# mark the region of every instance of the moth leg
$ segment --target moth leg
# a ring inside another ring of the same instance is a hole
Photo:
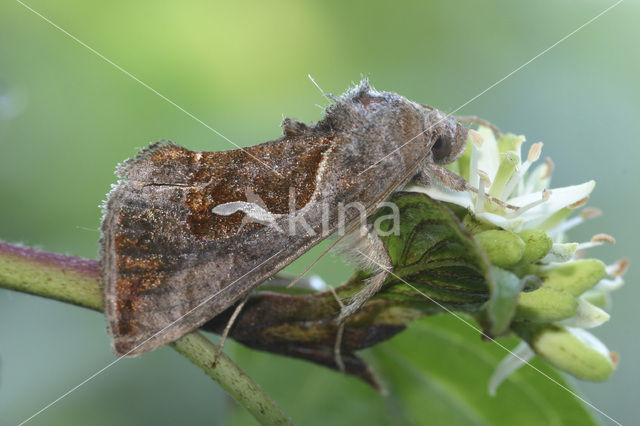
[[[342,308],[340,313],[337,318],[336,322],[340,324],[345,322],[350,317],[354,314],[372,297],[379,292],[389,275],[389,270],[391,269],[391,265],[385,265],[386,270],[381,271],[367,281],[366,286],[351,298],[350,303]]]
[[[432,162],[428,162],[424,167],[413,179],[417,183],[427,186],[432,185],[434,180],[447,187],[455,191],[471,191],[477,194],[478,193],[478,189],[472,186],[462,177],[440,165],[436,164]],[[485,193],[484,196],[499,205],[512,210],[517,210],[517,207],[502,201],[497,198]]]
[[[351,260],[362,270],[372,270],[376,272],[368,281],[368,282],[359,292],[352,296],[348,304],[342,308],[336,322],[341,323],[358,311],[366,302],[380,290],[384,282],[393,268],[392,261],[382,240],[371,226],[364,224],[358,229],[354,230],[346,241],[349,246],[345,249],[345,254],[353,256]]]
[[[345,374],[345,367],[341,355],[341,349],[345,326],[347,319],[354,314],[373,296],[380,290],[389,274],[387,270],[375,275],[367,285],[358,293],[352,297],[350,305],[345,306],[340,300],[341,311],[336,320],[338,328],[334,348],[334,360],[340,372]],[[338,301],[337,295],[335,295]]]
[[[227,323],[221,335],[220,341],[214,357],[214,360],[211,367],[215,367],[224,347],[224,344],[232,327],[243,308],[249,298],[250,294],[241,301],[235,309]]]
[[[334,360],[337,366],[339,371],[345,375],[346,371],[341,355],[341,349],[342,339],[344,334],[345,322],[338,324],[338,327],[336,335],[336,339],[334,345]],[[345,306],[342,301],[337,294],[333,286],[328,286],[331,292],[338,304],[341,310],[344,309]]]
[[[432,162],[427,162],[423,168],[413,179],[417,183],[427,186],[433,185],[434,180],[440,183],[446,187],[456,191],[464,191],[469,190],[477,192],[477,189],[472,187],[465,179],[458,175],[439,165]]]
[[[359,292],[352,296],[349,302],[346,306],[340,301],[339,302],[341,309],[335,321],[338,327],[334,351],[335,360],[341,372],[344,372],[344,365],[341,358],[341,346],[345,323],[347,319],[357,312],[368,300],[381,290],[392,269],[392,262],[384,245],[379,236],[365,226],[360,229],[361,234],[361,238],[357,239],[352,247],[359,259],[362,268],[374,269],[378,271],[366,284]],[[339,300],[338,295],[333,293],[337,300]]]

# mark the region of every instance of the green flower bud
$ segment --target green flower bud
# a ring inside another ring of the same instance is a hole
[[[545,232],[537,229],[527,229],[518,234],[526,244],[521,263],[535,263],[547,255],[553,246],[553,241]]]
[[[549,326],[538,330],[530,336],[529,344],[537,354],[546,359],[554,366],[582,380],[603,381],[608,379],[616,367],[611,353],[601,341],[585,330],[577,328]]]
[[[475,238],[485,251],[493,265],[504,268],[514,265],[520,261],[523,255],[525,248],[525,243],[518,235],[511,232],[500,230],[489,230],[475,234]]]
[[[543,285],[566,291],[575,296],[578,296],[595,286],[600,280],[606,277],[606,271],[604,263],[596,259],[585,259],[570,262],[558,265],[549,270],[545,271],[542,275]]]
[[[569,318],[575,315],[578,307],[578,303],[575,297],[571,294],[565,291],[550,287],[544,286],[534,291],[521,293],[517,305],[515,316],[515,320],[524,320],[536,322],[553,322]]]

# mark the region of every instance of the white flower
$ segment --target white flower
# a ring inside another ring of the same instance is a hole
[[[532,145],[526,158],[522,162],[521,145],[526,138],[510,134],[502,135],[497,139],[490,128],[482,126],[476,131],[470,130],[466,150],[458,160],[447,167],[464,178],[477,191],[457,192],[437,184],[429,186],[411,184],[404,190],[424,193],[437,200],[458,205],[467,209],[470,216],[517,235],[527,228],[544,231],[553,243],[548,253],[536,262],[541,277],[556,268],[565,265],[564,270],[578,270],[587,263],[576,262],[586,249],[606,243],[614,243],[615,239],[605,234],[598,234],[585,243],[566,242],[565,235],[568,230],[601,214],[600,209],[584,208],[577,216],[568,218],[575,210],[584,206],[595,186],[594,180],[568,187],[548,189],[554,164],[548,159],[536,167],[532,167],[539,159],[542,147],[540,142]],[[600,262],[590,263],[591,267],[599,263],[600,274],[588,290],[582,289],[564,297],[564,301],[574,308],[572,316],[553,322],[519,323],[524,340],[498,366],[489,383],[489,392],[493,395],[501,382],[536,354],[543,357],[560,369],[586,380],[604,380],[614,370],[617,356],[585,329],[596,327],[607,321],[610,316],[606,311],[610,304],[609,293],[623,285],[622,276],[629,262],[625,259],[605,268],[606,275]],[[533,298],[528,298],[528,307],[536,303],[540,304],[540,312],[548,313],[555,304],[544,297],[555,297],[556,292],[539,293]],[[553,281],[547,277],[544,286],[553,286]],[[558,312],[554,311],[548,318],[557,317]],[[574,280],[581,280],[580,275],[575,275]],[[559,281],[566,281],[567,277],[562,276]]]
[[[494,133],[487,127],[481,126],[477,132],[471,130],[466,151],[458,160],[448,167],[467,180],[478,192],[460,192],[438,185],[425,186],[412,184],[404,190],[425,193],[435,199],[459,205],[468,209],[477,217],[509,231],[516,232],[526,229],[559,224],[545,223],[547,221],[553,222],[554,214],[564,214],[565,208],[570,210],[584,204],[595,186],[595,181],[589,181],[582,184],[548,190],[553,164],[549,159],[531,170],[532,165],[540,158],[542,143],[533,144],[524,162],[521,158],[521,147],[524,137],[507,134],[496,140]]]

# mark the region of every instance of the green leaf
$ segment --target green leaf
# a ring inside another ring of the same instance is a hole
[[[570,424],[589,425],[597,424],[590,412],[576,397],[532,368],[525,366],[513,374],[501,385],[495,397],[489,395],[487,389],[488,380],[497,364],[508,353],[496,344],[481,340],[479,333],[452,315],[443,315],[423,319],[412,324],[406,332],[399,335],[388,344],[380,345],[371,350],[373,357],[372,364],[376,366],[386,384],[399,416],[411,424],[476,425],[566,425]],[[566,387],[571,388],[556,371],[542,360],[534,359],[532,364],[554,380]],[[511,349],[516,345],[517,339],[500,339],[504,346]]]
[[[403,297],[414,300],[436,304],[449,310],[476,312],[488,334],[495,337],[506,332],[511,322],[523,283],[516,275],[491,265],[482,247],[470,233],[466,231],[455,214],[445,206],[424,194],[416,193],[399,193],[390,200],[398,206],[400,214],[400,233],[382,237],[394,265],[394,274],[388,279],[386,289],[377,297]],[[378,212],[376,217],[391,214],[388,207]],[[518,235],[512,235],[520,241]]]
[[[387,282],[384,290],[377,297],[389,297],[427,302],[424,295],[448,309],[479,310],[488,299],[490,286],[486,282],[492,278],[488,275],[489,264],[484,253],[476,241],[462,226],[457,218],[448,208],[424,194],[416,193],[398,193],[390,200],[399,208],[400,216],[399,235],[382,236],[394,266],[394,272]],[[379,210],[372,220],[391,213],[390,208],[384,208]],[[415,289],[406,285],[408,281]],[[417,288],[423,295],[416,293]]]

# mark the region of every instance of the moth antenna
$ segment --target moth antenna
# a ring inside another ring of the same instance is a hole
[[[488,199],[497,204],[505,208],[509,209],[514,210],[514,211],[519,209],[519,207],[512,205],[486,193],[483,195]],[[465,189],[473,192],[477,194],[479,193],[478,189],[470,185]]]
[[[311,75],[312,74],[308,74],[308,77],[315,86],[321,93],[324,97],[325,96],[325,92],[324,91],[315,80]]]
[[[484,119],[480,118],[476,116],[454,116],[455,119],[460,122],[477,124],[485,126],[490,128],[498,137],[502,137],[503,135],[502,131],[495,125],[488,121]]]
[[[308,77],[311,81],[314,84],[324,97],[328,98],[336,102],[338,101],[338,99],[335,95],[326,93],[318,84],[313,77],[309,74],[308,73]]]

